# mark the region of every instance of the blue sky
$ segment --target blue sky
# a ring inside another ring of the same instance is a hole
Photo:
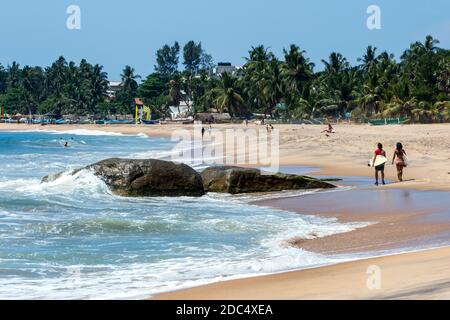
[[[172,43],[176,40],[183,44],[189,40],[201,41],[205,50],[211,54],[216,62],[227,61],[240,65],[252,45],[263,44],[270,47],[277,55],[281,56],[282,48],[294,43],[300,46],[317,65],[317,69],[321,68],[320,60],[326,58],[332,50],[340,52],[354,64],[367,45],[372,44],[382,50],[392,52],[398,57],[411,42],[424,39],[428,33],[441,40],[441,47],[450,48],[450,0],[419,1],[415,0],[276,0],[229,0],[225,1],[209,0],[172,0],[168,1],[140,0],[114,1],[100,0],[42,0],[38,1],[17,0],[0,3],[0,62],[5,66],[14,61],[22,64],[47,66],[62,54],[69,60],[77,61],[86,57],[90,62],[103,64],[111,79],[118,79],[124,64],[132,65],[140,75],[145,76],[153,71],[156,50],[166,43]],[[382,15],[382,30],[367,30],[366,23],[367,17],[366,8],[372,4],[380,6]],[[79,5],[81,9],[81,30],[70,30],[66,29],[67,7],[72,4]]]

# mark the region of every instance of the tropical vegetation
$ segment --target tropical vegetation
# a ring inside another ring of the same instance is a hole
[[[369,45],[354,66],[341,53],[333,52],[317,66],[310,61],[305,50],[293,44],[284,49],[282,57],[278,57],[268,48],[261,45],[251,48],[242,67],[231,73],[216,74],[212,72],[214,65],[212,57],[204,51],[201,43],[190,41],[182,48],[177,41],[172,45],[165,45],[157,51],[154,72],[142,79],[131,66],[125,66],[121,75],[121,89],[113,95],[108,91],[108,78],[102,67],[83,60],[78,64],[66,61],[62,56],[47,68],[26,66],[22,67],[15,62],[5,68],[0,64],[0,103],[8,114],[71,114],[103,117],[109,114],[133,114],[134,97],[140,97],[152,108],[156,117],[168,116],[168,106],[178,107],[183,101],[193,113],[207,112],[211,109],[243,118],[257,113],[268,117],[290,119],[326,117],[363,119],[368,118],[403,118],[415,122],[437,122],[450,121],[450,50],[439,47],[439,41],[428,35],[423,42],[415,42],[397,59],[389,52],[381,52],[375,47]]]

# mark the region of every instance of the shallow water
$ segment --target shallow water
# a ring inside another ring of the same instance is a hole
[[[145,297],[151,294],[228,278],[269,273],[336,262],[337,259],[287,247],[284,241],[293,237],[325,236],[363,226],[357,223],[342,224],[333,219],[320,218],[250,205],[249,198],[210,194],[201,198],[124,198],[113,195],[103,182],[87,171],[82,171],[74,176],[65,175],[53,182],[41,184],[40,179],[47,174],[70,170],[110,157],[166,157],[174,144],[166,139],[79,131],[65,133],[25,132],[0,132],[0,299],[22,298],[33,299],[132,299]],[[66,140],[71,147],[64,148]]]

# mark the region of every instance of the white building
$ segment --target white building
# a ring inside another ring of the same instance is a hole
[[[113,98],[116,96],[117,92],[121,90],[123,87],[123,85],[121,81],[109,81],[108,90],[107,88],[107,93],[108,97]]]
[[[225,73],[227,73],[231,75],[236,75],[236,74],[241,68],[242,67],[235,66],[228,62],[219,62],[217,66],[214,68],[213,69],[213,75],[218,77]]]
[[[190,110],[192,107],[192,103],[190,103],[191,107],[191,108],[187,105],[185,101],[181,101],[179,107],[173,106],[169,106],[170,112],[170,113],[172,120],[177,120],[188,119],[192,117]]]

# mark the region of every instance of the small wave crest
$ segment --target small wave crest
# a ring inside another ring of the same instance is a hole
[[[134,235],[139,234],[157,234],[174,233],[182,230],[180,227],[168,222],[152,220],[153,221],[137,221],[123,220],[105,217],[105,218],[88,219],[62,223],[52,224],[40,224],[34,227],[37,232],[53,235],[64,236],[84,236],[89,235],[98,236],[102,234],[111,234],[115,235],[122,234],[130,234]]]
[[[105,183],[92,172],[88,170],[81,170],[75,173],[72,171],[67,171],[61,174],[49,178],[49,181],[43,182],[36,179],[22,179],[12,180],[4,182],[0,182],[0,189],[4,187],[8,189],[14,188],[15,191],[28,194],[49,194],[53,195],[64,194],[83,193],[87,194],[100,193],[104,194],[106,193],[110,193],[109,189]]]

